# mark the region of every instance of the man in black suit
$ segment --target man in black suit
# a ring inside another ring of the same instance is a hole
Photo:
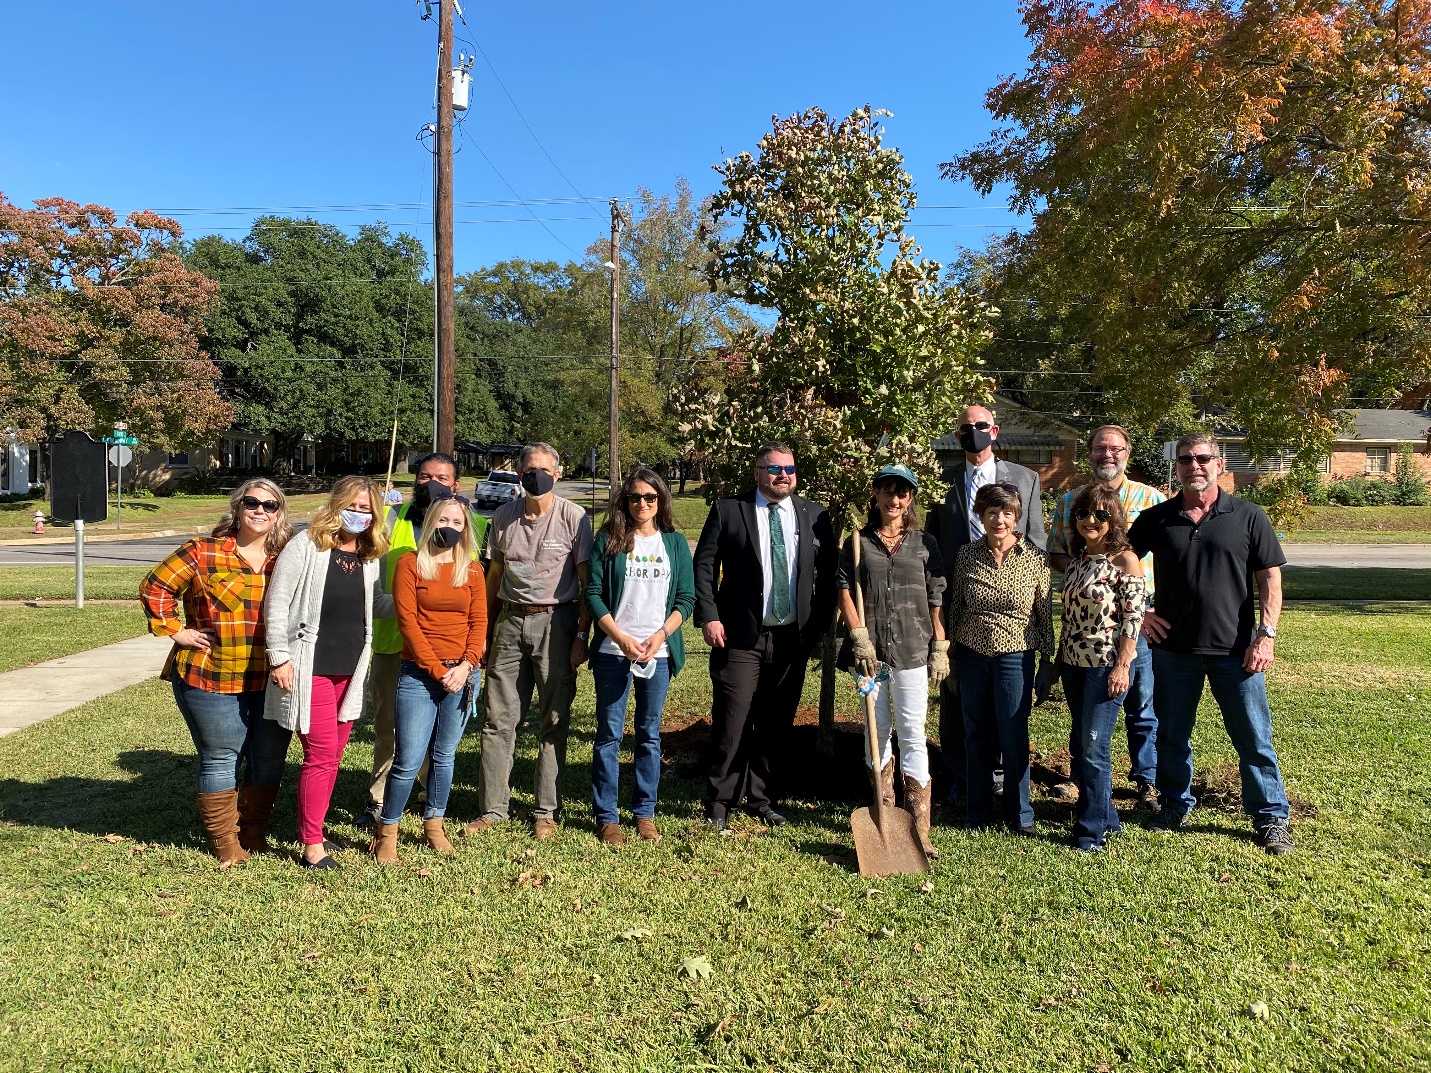
[[[797,481],[794,455],[784,444],[772,443],[758,448],[754,466],[755,490],[713,504],[694,554],[696,601],[694,619],[711,648],[710,671],[713,687],[713,722],[708,765],[706,819],[716,831],[725,831],[728,813],[743,801],[747,811],[775,827],[787,822],[775,808],[779,787],[775,779],[802,690],[811,651],[832,622],[838,543],[827,508],[794,494]]]
[[[967,406],[957,430],[965,459],[947,474],[950,486],[944,502],[931,508],[926,519],[926,530],[938,543],[952,585],[959,548],[984,536],[982,525],[972,513],[973,499],[979,488],[990,483],[1011,484],[1019,490],[1023,507],[1017,530],[1039,548],[1047,550],[1038,474],[1031,469],[995,458],[993,448],[1000,430],[993,413],[982,405]],[[957,691],[957,676],[951,674],[939,690],[939,728],[941,751],[950,781],[949,800],[954,803],[966,795],[966,760],[963,719]],[[946,623],[946,630],[952,630],[953,623]]]

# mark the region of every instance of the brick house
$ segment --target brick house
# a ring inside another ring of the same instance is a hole
[[[991,408],[1001,431],[993,449],[997,457],[1033,469],[1039,476],[1042,490],[1064,491],[1087,481],[1078,466],[1078,452],[1083,434],[1071,426],[1021,407],[996,394]],[[964,456],[955,430],[933,442],[936,456],[946,472],[959,463]]]
[[[1431,480],[1431,409],[1352,409],[1344,412],[1350,417],[1346,428],[1335,440],[1330,454],[1321,460],[1320,470],[1326,480],[1365,476],[1392,479],[1398,453],[1404,447],[1411,448],[1413,459],[1426,477]],[[1226,490],[1233,491],[1258,482],[1265,475],[1286,473],[1291,463],[1291,454],[1273,455],[1257,463],[1244,450],[1244,437],[1219,435],[1218,441],[1226,462],[1226,470],[1219,483]]]

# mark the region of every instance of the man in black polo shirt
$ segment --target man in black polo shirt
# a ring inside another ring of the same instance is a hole
[[[1143,511],[1128,531],[1129,539],[1139,556],[1152,553],[1156,585],[1153,610],[1146,614],[1142,630],[1152,646],[1155,709],[1158,713],[1157,784],[1161,808],[1152,828],[1169,832],[1183,827],[1195,801],[1190,791],[1193,772],[1191,740],[1197,708],[1206,680],[1222,713],[1224,725],[1239,756],[1244,810],[1251,816],[1259,845],[1272,854],[1288,853],[1295,847],[1288,823],[1289,807],[1271,738],[1271,716],[1263,673],[1273,663],[1277,623],[1281,608],[1281,567],[1286,560],[1268,517],[1259,506],[1221,491],[1216,483],[1224,465],[1214,441],[1206,433],[1190,433],[1177,442],[1176,471],[1183,490],[1180,495]],[[1261,611],[1261,626],[1254,623],[1253,578]]]

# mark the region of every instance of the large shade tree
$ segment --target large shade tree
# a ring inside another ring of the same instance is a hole
[[[1079,390],[1102,392],[1093,404],[1150,430],[1167,418],[1216,420],[1245,427],[1256,452],[1293,447],[1309,458],[1323,451],[1337,424],[1337,408],[1391,397],[1426,377],[1431,360],[1431,7],[1425,0],[1209,0],[1084,2],[1025,0],[1021,7],[1032,50],[1028,69],[991,89],[986,104],[999,125],[988,141],[943,166],[948,177],[969,179],[985,194],[1007,187],[1012,207],[1033,214],[1033,226],[994,249],[986,293],[1009,315],[994,355],[1001,365],[1085,374],[1080,381],[1038,380],[1080,406]]]
[[[234,411],[218,391],[219,371],[199,342],[204,319],[214,304],[218,287],[201,273],[186,267],[177,250],[182,231],[177,223],[147,211],[131,213],[121,225],[112,209],[58,198],[40,199],[28,211],[0,196],[0,417],[24,439],[46,442],[63,430],[76,429],[99,433],[124,419],[146,447],[175,449],[206,441],[228,424]]]

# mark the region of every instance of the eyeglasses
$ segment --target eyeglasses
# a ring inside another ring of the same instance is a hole
[[[642,503],[649,504],[655,504],[659,502],[659,494],[654,492],[650,493],[633,493],[628,493],[626,497],[628,504],[633,505],[638,505]]]
[[[1083,520],[1091,517],[1100,523],[1108,522],[1111,517],[1111,513],[1104,509],[1098,509],[1090,510],[1085,508],[1075,512],[1074,516],[1076,520]]]
[[[1209,453],[1204,454],[1179,454],[1177,457],[1177,463],[1184,465],[1190,465],[1195,462],[1199,465],[1206,466],[1219,456]]]
[[[766,472],[772,477],[777,477],[783,474],[793,476],[796,474],[797,469],[796,465],[776,465],[773,464],[765,466]]]
[[[961,434],[972,431],[989,431],[993,426],[992,422],[980,420],[972,423],[965,423],[960,426],[958,430]]]
[[[280,508],[280,503],[274,500],[260,500],[253,496],[245,496],[241,497],[241,503],[244,508],[251,510],[262,510],[270,514],[276,514]]]
[[[1118,456],[1129,453],[1128,448],[1124,447],[1105,446],[1103,447],[1096,447],[1091,450],[1091,455],[1109,455]]]

